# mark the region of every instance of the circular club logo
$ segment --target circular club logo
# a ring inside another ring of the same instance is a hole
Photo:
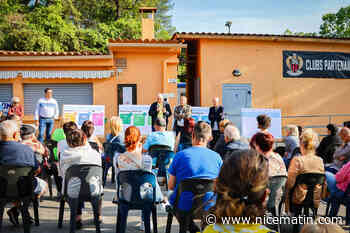
[[[286,59],[286,64],[288,68],[287,74],[291,76],[299,76],[304,72],[302,71],[303,65],[303,59],[295,53],[293,53],[292,56],[288,56]]]

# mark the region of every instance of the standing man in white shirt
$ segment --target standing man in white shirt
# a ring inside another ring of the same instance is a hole
[[[44,141],[44,134],[46,128],[46,140],[50,140],[51,136],[51,133],[54,126],[54,122],[55,118],[57,120],[59,116],[59,110],[57,102],[54,98],[52,98],[53,93],[52,89],[46,87],[45,92],[45,96],[44,98],[40,98],[37,104],[35,111],[34,118],[36,122],[36,124],[39,128],[39,133],[38,140],[43,143]]]
[[[219,126],[220,120],[221,122],[224,118],[224,110],[223,106],[220,106],[219,103],[219,99],[220,98],[217,97],[213,98],[213,106],[209,108],[209,113],[208,117],[211,123],[212,133],[213,139],[210,143],[212,149],[214,147],[220,135]]]

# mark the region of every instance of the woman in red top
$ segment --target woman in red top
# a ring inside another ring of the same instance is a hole
[[[21,104],[20,103],[20,99],[17,97],[13,97],[11,103],[11,105],[8,111],[7,118],[12,117],[10,116],[16,115],[22,119],[23,117],[23,108]]]

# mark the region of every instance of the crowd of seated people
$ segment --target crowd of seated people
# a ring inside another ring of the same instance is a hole
[[[277,141],[268,130],[271,125],[271,118],[266,115],[259,115],[257,121],[259,130],[249,141],[240,135],[239,129],[232,123],[225,119],[218,123],[220,134],[216,135],[217,139],[215,145],[208,146],[213,137],[211,125],[201,121],[197,122],[191,117],[184,119],[183,127],[178,127],[178,134],[166,130],[166,120],[162,118],[154,119],[154,132],[144,137],[136,126],[127,127],[124,134],[122,120],[118,117],[113,117],[110,121],[111,132],[105,140],[110,145],[105,148],[95,135],[95,128],[93,122],[85,121],[80,129],[75,122],[65,122],[60,130],[64,132],[57,145],[58,168],[62,183],[68,168],[76,164],[93,164],[101,166],[103,158],[115,168],[114,180],[120,171],[136,170],[140,169],[152,172],[152,157],[148,155],[153,146],[163,146],[176,153],[167,170],[169,193],[162,193],[158,182],[156,186],[156,200],[164,205],[174,205],[179,185],[184,180],[194,178],[214,180],[214,188],[203,196],[206,204],[202,207],[206,214],[210,213],[218,217],[250,217],[252,221],[256,218],[264,216],[268,211],[276,216],[277,190],[285,196],[286,213],[293,217],[295,213],[293,205],[302,203],[306,197],[307,187],[303,184],[295,186],[298,175],[309,173],[324,174],[326,178],[324,184],[316,186],[314,193],[314,206],[317,208],[327,189],[332,200],[330,216],[337,216],[340,203],[333,200],[343,198],[350,183],[350,128],[344,127],[339,130],[336,125],[327,125],[328,135],[319,144],[319,135],[311,129],[304,129],[300,135],[297,125],[286,125],[286,137]],[[40,172],[40,165],[47,160],[50,152],[35,136],[35,126],[23,125],[18,129],[18,122],[10,119],[0,123],[0,165],[8,165],[31,166],[38,176]],[[206,227],[204,232],[238,232],[243,231],[274,232],[266,226],[243,224],[226,225],[217,223]],[[176,210],[188,210],[192,208],[193,193],[185,193],[177,203]],[[37,177],[35,181],[35,193],[42,196],[47,190],[46,182]],[[11,209],[7,212],[12,223],[18,225],[18,203],[14,202]],[[77,228],[83,227],[81,218],[84,205],[80,203],[75,221]],[[285,189],[282,193],[283,182],[270,183],[270,179],[275,176],[286,177]],[[274,152],[276,142],[285,144],[285,153],[281,155]],[[190,233],[201,231],[193,220],[189,225]],[[314,232],[317,226],[305,225],[302,232]],[[64,183],[57,187],[59,193],[63,193]],[[103,203],[101,200],[99,217],[102,222],[101,208]],[[181,211],[174,216],[181,219]],[[143,218],[140,229],[144,229]],[[294,154],[295,149],[299,149],[299,153]]]

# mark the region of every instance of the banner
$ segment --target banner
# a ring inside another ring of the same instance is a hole
[[[0,102],[0,112],[4,113],[3,114],[3,116],[7,116],[8,111],[11,106],[11,103],[7,102]]]
[[[84,121],[89,120],[93,122],[95,127],[95,131],[94,134],[97,135],[104,135],[105,121],[105,106],[103,105],[63,105],[63,114],[64,122],[71,121],[73,121],[77,123],[79,127],[81,127]]]
[[[209,112],[209,107],[192,107],[192,117],[196,122],[198,121],[202,121],[209,122],[208,116]]]
[[[323,52],[301,51],[283,51],[283,77],[297,78],[300,77],[325,78],[350,78],[350,53]]]
[[[127,127],[131,126],[135,126],[139,128],[141,132],[142,135],[147,135],[152,132],[152,125],[151,118],[148,114],[148,113],[150,106],[148,105],[119,105],[119,115],[123,122],[124,131]]]
[[[254,134],[260,131],[257,127],[257,122],[256,117],[259,115],[264,114],[268,115],[271,119],[271,127],[267,130],[276,138],[281,138],[282,136],[282,130],[281,114],[281,110],[279,109],[260,109],[246,108],[242,108],[241,111],[241,135],[247,138],[251,138]]]

